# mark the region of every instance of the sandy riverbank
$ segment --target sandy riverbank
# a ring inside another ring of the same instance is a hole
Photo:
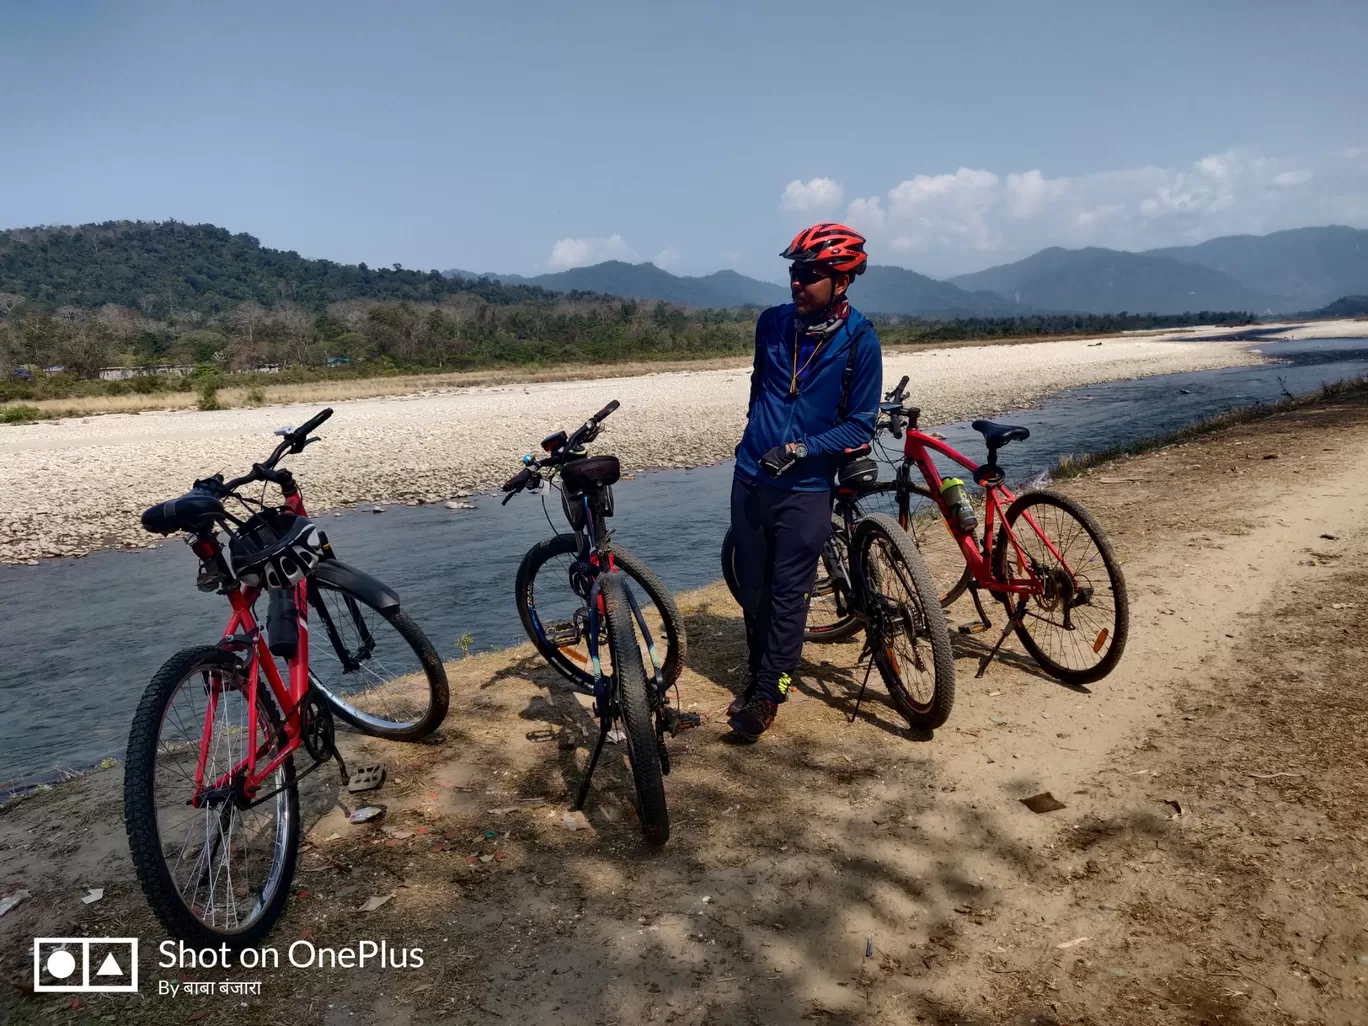
[[[183,971],[158,967],[159,927],[132,872],[121,817],[122,766],[100,770],[0,809],[0,898],[27,895],[0,920],[0,1022],[20,1024],[106,1020],[129,1026],[269,1026],[285,1019],[309,1026],[596,1022],[715,1026],[722,1023],[1195,1025],[1363,1024],[1368,871],[1363,858],[1368,711],[1359,671],[1368,647],[1368,496],[1354,485],[1368,465],[1368,405],[1359,395],[1246,424],[1088,473],[1063,485],[1108,531],[1128,579],[1132,627],[1124,659],[1106,680],[1075,690],[1044,679],[1013,637],[981,681],[972,676],[992,638],[954,636],[959,687],[951,720],[931,737],[909,734],[875,679],[861,701],[860,643],[810,647],[774,729],[753,748],[726,743],[724,709],[739,685],[745,645],[740,613],[721,584],[679,597],[691,644],[679,695],[706,723],[669,741],[675,767],[666,784],[673,835],[663,852],[643,854],[622,753],[608,749],[583,815],[566,816],[595,736],[587,708],[527,646],[450,662],[451,715],[427,744],[406,746],[340,735],[349,761],[384,761],[390,776],[381,791],[348,796],[328,769],[301,781],[304,840],[285,917],[263,943],[281,951],[281,966]],[[142,940],[142,997],[32,993],[33,936],[133,936]],[[288,946],[301,939],[337,950],[368,940],[424,951],[421,969],[291,967]],[[261,980],[263,993],[244,1002],[157,993],[168,980]],[[379,824],[351,825],[345,815],[362,801],[387,807]],[[1061,807],[1037,816],[1019,800],[1047,790]],[[967,597],[950,614],[972,616]]]
[[[518,458],[548,432],[573,425],[614,397],[623,405],[610,421],[603,440],[633,468],[703,465],[729,458],[743,428],[749,375],[745,366],[603,379],[476,387],[408,397],[374,398],[334,404],[337,414],[321,431],[324,441],[291,463],[314,512],[358,502],[424,502],[495,486],[516,470]],[[214,412],[182,411],[102,416],[6,428],[0,435],[0,563],[85,553],[101,546],[148,544],[137,517],[146,506],[187,491],[195,478],[220,470],[233,477],[271,452],[273,428],[306,420],[318,406],[294,405]],[[968,347],[886,355],[884,377],[888,385],[907,373],[927,424],[1023,408],[1053,392],[1097,382],[1258,362],[1240,343],[1187,343],[1131,338],[1093,342],[1074,340],[1012,346]]]

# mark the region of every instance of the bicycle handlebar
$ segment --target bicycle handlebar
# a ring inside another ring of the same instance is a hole
[[[276,471],[275,467],[287,452],[294,453],[302,452],[305,446],[319,439],[307,437],[312,431],[331,417],[334,412],[332,408],[326,408],[298,428],[285,433],[284,438],[267,460],[261,463],[254,463],[249,474],[224,482],[219,474],[195,485],[207,485],[208,481],[216,481],[217,485],[212,489],[227,494],[245,485],[258,481],[267,481],[281,486],[289,480],[289,471]]]
[[[613,400],[592,416],[548,456],[537,461],[530,456],[524,457],[526,465],[520,471],[501,486],[502,491],[508,493],[501,504],[506,504],[514,495],[528,487],[535,480],[540,480],[540,471],[543,467],[560,465],[566,461],[567,455],[578,451],[585,442],[592,441],[596,436],[603,420],[619,409],[621,404],[618,400]]]

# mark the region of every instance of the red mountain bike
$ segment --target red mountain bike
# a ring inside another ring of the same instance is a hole
[[[447,714],[448,686],[442,662],[425,634],[401,609],[398,595],[375,579],[335,559],[326,537],[308,519],[294,476],[276,465],[287,452],[297,454],[316,440],[308,435],[333,414],[327,408],[298,429],[277,431],[285,437],[269,459],[226,483],[220,474],[195,482],[192,492],[144,511],[141,523],[152,533],[183,532],[200,563],[198,588],[226,596],[233,612],[218,644],[184,649],[163,664],[144,693],[130,730],[124,785],[126,829],[136,872],[151,905],[171,935],[197,945],[242,948],[264,937],[282,913],[295,867],[300,834],[298,780],[333,759],[348,778],[334,742],[334,715],[364,734],[413,741],[433,732]],[[238,492],[256,481],[276,484],[285,500],[279,508]],[[269,610],[264,633],[254,606],[265,591]],[[324,634],[311,646],[310,610]],[[227,499],[242,505],[246,520],[225,509]],[[306,755],[309,765],[296,773],[295,754]],[[288,682],[277,669],[276,656],[287,665]]]
[[[1005,485],[1005,472],[996,460],[1000,448],[1030,436],[1028,428],[976,419],[971,426],[985,437],[988,461],[980,465],[917,426],[920,409],[904,405],[908,377],[904,377],[881,406],[880,428],[887,428],[895,439],[905,437],[903,457],[894,481],[881,483],[880,491],[896,503],[896,518],[915,538],[942,591],[941,604],[948,607],[968,590],[979,620],[959,627],[961,634],[977,634],[993,627],[979,595],[984,590],[999,599],[1008,618],[1000,637],[980,663],[979,677],[1012,631],[1041,668],[1056,679],[1077,686],[1101,680],[1114,669],[1124,652],[1130,622],[1125,580],[1108,538],[1093,516],[1077,501],[1051,490],[1035,489],[1016,495]],[[943,480],[932,458],[933,451],[963,466],[984,494],[976,504],[965,495],[955,504],[956,483]],[[955,552],[942,542],[947,531]],[[911,480],[915,470],[924,484]]]

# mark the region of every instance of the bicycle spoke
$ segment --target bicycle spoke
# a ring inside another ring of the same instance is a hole
[[[232,798],[201,801],[199,809],[188,803],[197,792],[194,773],[202,749],[204,753],[203,779],[206,790],[244,764],[253,748],[261,746],[263,759],[273,758],[278,748],[274,730],[263,708],[258,717],[258,738],[252,736],[247,696],[242,689],[226,688],[223,671],[192,672],[173,691],[162,715],[162,730],[156,742],[152,792],[158,833],[171,883],[185,907],[209,928],[228,934],[248,927],[261,915],[265,897],[285,870],[280,842],[288,810],[284,792],[260,808],[239,809]],[[283,786],[286,782],[282,765],[263,786],[267,791]],[[211,695],[216,696],[216,706],[205,737],[205,717]]]

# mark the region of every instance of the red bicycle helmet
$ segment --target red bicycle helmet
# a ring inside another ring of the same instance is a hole
[[[837,272],[853,276],[863,273],[867,266],[867,256],[864,251],[865,237],[843,224],[832,222],[822,222],[799,232],[781,256],[798,264],[818,264]]]

